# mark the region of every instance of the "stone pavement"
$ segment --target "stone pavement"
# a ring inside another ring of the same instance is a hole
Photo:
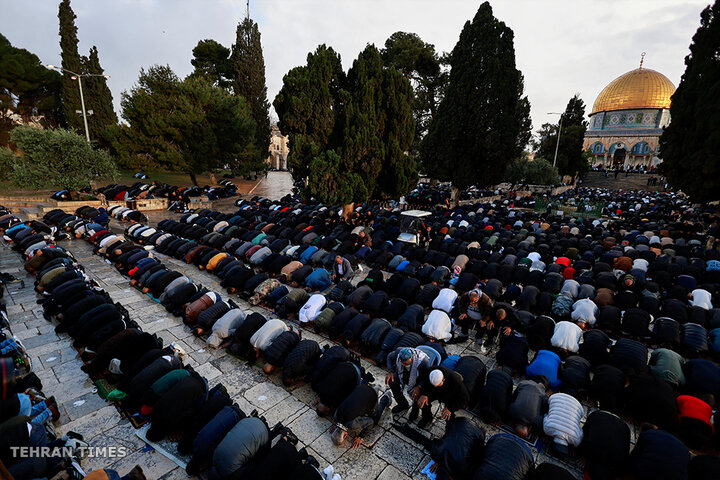
[[[278,200],[287,194],[291,192],[293,185],[292,175],[286,171],[269,171],[267,178],[262,179],[258,186],[251,191],[250,195],[258,195],[273,200]]]
[[[277,375],[267,376],[257,367],[248,365],[223,351],[209,348],[202,339],[194,337],[180,319],[173,316],[147,296],[129,286],[128,279],[97,255],[93,255],[91,246],[82,240],[69,240],[62,245],[72,252],[88,274],[117,301],[123,304],[143,330],[161,336],[167,344],[175,341],[188,353],[187,362],[208,380],[211,387],[222,381],[232,397],[244,411],[258,410],[272,425],[280,421],[294,431],[303,446],[325,466],[331,463],[346,480],[427,478],[419,471],[430,461],[429,453],[392,428],[393,418],[388,409],[371,436],[370,447],[363,446],[355,450],[333,446],[328,431],[332,422],[318,416],[310,405],[316,396],[308,384],[286,390]],[[32,288],[33,278],[24,272],[20,256],[3,243],[0,252],[0,270],[24,279],[27,287],[20,289],[17,283],[9,286],[8,312],[13,332],[23,341],[33,362],[34,370],[43,382],[45,393],[56,396],[61,412],[59,434],[71,430],[83,434],[92,446],[124,445],[128,450],[128,456],[121,459],[86,459],[83,464],[87,471],[101,467],[112,467],[124,475],[136,464],[141,464],[149,479],[189,478],[187,474],[164,456],[149,448],[135,436],[135,429],[93,391],[93,384],[80,369],[81,363],[66,334],[55,335],[54,326],[44,319]],[[163,262],[209,288],[224,294],[216,277],[162,254],[156,254]],[[480,356],[490,371],[495,363],[493,359],[481,356],[474,342],[462,345],[448,345],[448,354]],[[436,419],[423,434],[434,438],[443,434],[445,424],[436,413]],[[377,383],[383,383],[386,372],[363,358],[363,366],[375,376]],[[262,307],[252,307],[241,299],[233,298],[242,308],[259,312],[269,317],[276,316]],[[303,338],[315,339],[321,345],[332,343],[325,337],[303,330]],[[556,460],[535,451],[537,463]],[[489,436],[500,431],[493,426],[482,424]],[[460,412],[480,423],[470,412]],[[403,424],[407,419],[403,416],[394,420]]]

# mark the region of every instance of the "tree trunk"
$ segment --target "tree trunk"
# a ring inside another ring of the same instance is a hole
[[[198,185],[196,175],[193,173],[189,173],[190,178],[194,186],[196,186]]]
[[[460,189],[457,187],[453,185],[451,188],[451,208],[454,208],[458,206]]]
[[[215,174],[212,172],[210,172],[209,175],[211,185],[217,185],[217,180]]]
[[[350,203],[342,206],[342,218],[346,220],[347,220],[354,210],[354,203]]]

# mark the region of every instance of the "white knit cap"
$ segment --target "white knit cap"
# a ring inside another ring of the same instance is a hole
[[[430,373],[429,378],[431,384],[436,387],[442,384],[444,377],[443,373],[439,370],[438,369],[434,370]]]

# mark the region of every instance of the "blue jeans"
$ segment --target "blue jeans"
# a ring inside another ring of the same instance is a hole
[[[12,337],[0,342],[0,354],[5,355],[9,353],[19,349],[19,346],[16,341]]]
[[[45,424],[52,415],[52,412],[47,407],[46,403],[43,401],[37,404],[33,405],[28,395],[22,394],[17,394],[20,402],[20,408],[19,415],[31,417],[31,423],[36,424]]]

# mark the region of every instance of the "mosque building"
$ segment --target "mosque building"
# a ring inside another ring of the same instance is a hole
[[[649,168],[661,162],[659,158],[659,139],[664,127],[670,123],[670,104],[675,88],[671,81],[661,73],[643,67],[642,60],[639,68],[628,72],[615,79],[602,90],[595,102],[589,117],[589,123],[584,140],[583,150],[589,149],[593,155],[592,163],[607,167],[613,166],[632,167],[642,166]]]

